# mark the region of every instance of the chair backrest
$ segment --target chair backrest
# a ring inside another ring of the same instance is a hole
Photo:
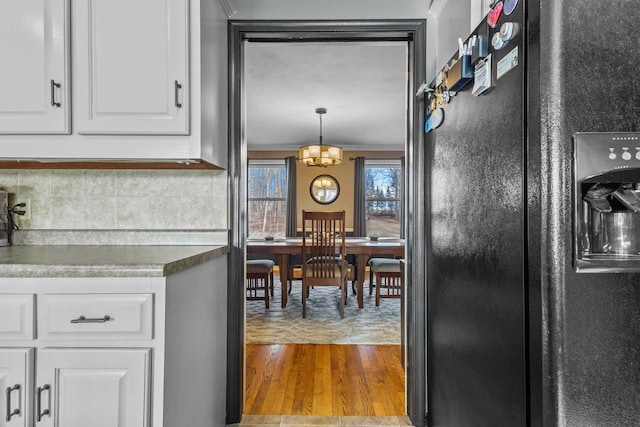
[[[303,224],[302,247],[303,259],[307,262],[303,262],[303,276],[307,281],[309,285],[341,285],[346,277],[345,246],[345,211],[333,212],[312,212],[302,211]]]

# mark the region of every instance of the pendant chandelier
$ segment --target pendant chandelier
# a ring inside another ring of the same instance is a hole
[[[342,148],[336,146],[324,145],[322,141],[322,115],[327,113],[326,108],[318,108],[314,111],[319,115],[320,123],[320,127],[319,144],[309,145],[300,147],[298,155],[298,160],[308,166],[312,166],[325,167],[339,164],[342,162],[343,152]]]

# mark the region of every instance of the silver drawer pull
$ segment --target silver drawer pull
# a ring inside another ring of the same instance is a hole
[[[18,407],[16,409],[12,411],[11,409],[12,405],[11,400],[11,395],[12,391],[21,389],[19,384],[16,384],[12,387],[7,387],[6,390],[6,422],[10,422],[12,417],[15,415],[19,415],[21,411]]]
[[[182,107],[182,103],[179,102],[179,90],[182,89],[182,84],[180,84],[176,79],[174,82],[174,90],[175,106],[176,108],[180,108]]]
[[[50,79],[51,99],[51,106],[55,107],[59,107],[62,105],[58,102],[55,102],[55,89],[61,87],[61,83],[56,83],[53,79],[51,81]]]
[[[37,387],[36,398],[36,410],[37,420],[39,423],[44,415],[50,415],[50,409],[42,410],[42,392],[46,390],[46,391],[50,391],[50,386],[51,385],[47,384],[42,387]]]
[[[104,323],[112,319],[109,315],[107,315],[103,316],[105,317],[99,318],[86,318],[83,314],[76,319],[73,319],[69,322],[74,324],[81,323]]]

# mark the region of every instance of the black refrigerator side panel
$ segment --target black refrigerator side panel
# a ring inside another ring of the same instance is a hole
[[[548,2],[547,7],[541,10],[541,71],[543,166],[544,170],[543,211],[543,285],[545,302],[545,378],[549,378],[546,389],[552,393],[548,407],[554,409],[556,425],[612,427],[640,425],[640,274],[575,273],[572,268],[572,136],[574,132],[640,131],[640,26],[640,9],[637,1],[619,0],[604,2],[577,0],[565,0],[560,2]]]
[[[527,223],[527,290],[528,303],[526,306],[528,323],[527,328],[529,336],[527,354],[529,403],[528,414],[530,426],[544,426],[545,415],[543,371],[542,306],[541,270],[541,186],[540,103],[540,9],[538,0],[531,0],[526,3],[527,28],[526,39],[527,50],[526,85],[526,139],[527,143],[526,162],[527,171],[526,176],[525,198],[527,207],[526,219]]]
[[[427,196],[430,206],[427,264],[427,341],[429,414],[432,426],[464,427],[527,426],[527,412],[525,292],[526,213],[524,195],[525,169],[524,101],[524,46],[521,34],[493,55],[494,79],[497,61],[518,45],[519,64],[494,83],[495,87],[477,97],[472,96],[470,89],[460,92],[445,106],[444,123],[426,136],[427,165],[430,170],[430,185]],[[522,32],[522,1],[515,12],[500,20],[520,22]]]

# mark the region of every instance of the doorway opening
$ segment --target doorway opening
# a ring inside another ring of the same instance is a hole
[[[229,167],[230,189],[230,249],[229,264],[230,286],[229,290],[227,422],[238,422],[242,413],[245,398],[244,371],[245,349],[244,261],[246,253],[247,189],[247,161],[246,106],[244,102],[247,97],[243,73],[243,47],[247,41],[306,42],[323,40],[332,42],[405,41],[409,47],[408,96],[405,151],[406,155],[405,192],[407,196],[404,212],[406,219],[406,311],[407,319],[406,366],[407,390],[406,410],[414,425],[422,425],[426,406],[424,327],[425,312],[424,277],[424,222],[415,218],[424,218],[424,196],[425,180],[422,138],[423,115],[419,100],[412,95],[424,79],[425,21],[348,21],[338,22],[318,21],[300,22],[272,21],[268,22],[256,21],[230,22],[230,156]]]

